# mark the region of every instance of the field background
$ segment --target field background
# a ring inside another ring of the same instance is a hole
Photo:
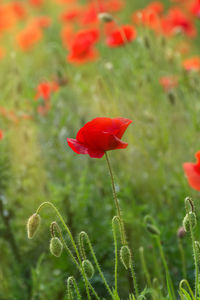
[[[194,153],[200,149],[199,131],[200,127],[200,80],[199,73],[187,75],[180,62],[184,59],[176,50],[179,42],[188,40],[191,45],[190,55],[198,55],[200,39],[191,40],[179,35],[170,40],[156,35],[148,29],[139,27],[137,39],[124,47],[113,49],[107,47],[103,41],[97,44],[100,54],[99,60],[76,67],[66,61],[67,50],[62,47],[60,36],[61,25],[57,20],[62,7],[50,1],[46,1],[41,13],[49,16],[54,20],[52,26],[46,29],[43,40],[29,52],[25,53],[14,47],[10,35],[3,40],[7,50],[6,56],[0,62],[0,106],[14,112],[19,116],[24,113],[32,114],[34,119],[15,122],[11,119],[0,116],[0,127],[4,133],[4,137],[0,142],[0,294],[0,300],[35,300],[66,299],[66,278],[73,274],[82,288],[80,275],[65,253],[58,259],[49,254],[49,223],[57,219],[49,208],[41,212],[42,222],[39,232],[34,240],[28,240],[26,233],[26,224],[28,217],[34,213],[40,203],[51,200],[59,209],[75,236],[83,230],[89,234],[102,267],[109,282],[113,283],[114,253],[111,226],[111,220],[115,213],[109,176],[105,159],[92,159],[87,156],[77,155],[67,146],[66,138],[75,136],[80,127],[88,121],[98,116],[115,117],[120,116],[134,120],[122,139],[130,144],[126,150],[114,151],[109,153],[114,172],[119,198],[133,254],[139,287],[143,289],[145,285],[144,275],[139,254],[139,248],[143,247],[148,268],[152,278],[158,278],[159,288],[165,292],[165,281],[163,267],[152,239],[144,228],[144,216],[148,214],[153,215],[161,232],[161,238],[171,274],[176,286],[183,277],[177,233],[185,214],[184,199],[187,195],[193,197],[198,213],[200,194],[189,187],[182,168],[184,162],[194,160]],[[39,82],[52,79],[55,74],[63,78],[67,81],[51,98],[51,109],[45,117],[35,113],[34,102],[35,89]],[[117,15],[122,23],[131,23],[131,14],[137,9],[142,8],[151,1],[127,1],[126,6]],[[159,82],[159,77],[173,74],[179,77],[179,84],[170,96],[164,92]],[[192,285],[194,270],[191,247],[188,235],[182,241],[186,257],[187,275]],[[127,299],[131,285],[125,270],[120,266],[119,286],[121,299]],[[101,297],[107,297],[97,272],[92,281]],[[164,1],[166,10],[172,2]],[[200,31],[200,24],[197,19],[196,26]],[[37,15],[38,11],[33,8],[33,14]]]

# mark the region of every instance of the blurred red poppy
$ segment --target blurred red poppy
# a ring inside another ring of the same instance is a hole
[[[174,7],[169,10],[167,15],[166,16],[162,18],[162,26],[163,34],[167,36],[172,36],[180,32],[184,33],[185,34],[190,37],[195,37],[197,32],[195,26],[193,22],[190,17],[184,13],[181,9],[177,7]]]
[[[194,163],[187,162],[183,164],[183,168],[186,176],[188,180],[190,186],[194,189],[200,191],[200,151],[198,151],[195,155],[195,156],[198,162]]]
[[[0,141],[2,139],[4,135],[2,130],[0,128]]]
[[[70,52],[67,58],[69,62],[75,63],[79,63],[77,64],[83,63],[94,60],[98,57],[98,53],[93,47],[94,45],[97,41],[99,37],[99,31],[96,29],[88,29],[86,30],[82,30],[77,33],[74,37],[70,46]]]
[[[136,37],[136,31],[134,27],[129,25],[124,25],[116,29],[111,33],[108,36],[106,42],[109,47],[116,47],[121,46],[129,42],[133,41]]]
[[[194,14],[196,17],[200,18],[200,0],[194,0],[190,5],[189,9],[193,15]]]
[[[70,146],[72,150],[78,154],[87,154],[93,158],[100,158],[104,155],[106,151],[125,148],[129,145],[120,140],[121,139],[128,126],[132,123],[132,120],[127,119],[123,118],[112,118],[114,119],[104,117],[100,117],[94,119],[86,124],[79,130],[77,134],[76,139],[67,138],[68,145]]]
[[[196,56],[194,57],[192,57],[184,60],[182,63],[183,66],[186,71],[199,71],[200,69],[200,57]]]
[[[162,78],[161,76],[159,82],[163,88],[165,92],[169,92],[170,91],[178,85],[178,82],[176,77],[174,76],[163,76]]]
[[[33,48],[35,44],[36,44],[41,40],[43,36],[42,32],[38,26],[34,26],[33,24],[30,24],[20,32],[18,34],[16,38],[17,42],[19,46],[23,51],[27,51]]]

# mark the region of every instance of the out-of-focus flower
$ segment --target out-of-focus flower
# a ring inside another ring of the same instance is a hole
[[[166,16],[162,18],[162,30],[164,35],[168,36],[172,36],[180,32],[185,34],[190,37],[195,37],[196,35],[196,29],[194,24],[191,18],[187,15],[179,8],[175,7],[176,8],[171,8]]]
[[[51,82],[41,82],[37,87],[36,91],[35,100],[38,101],[39,104],[37,108],[38,113],[42,115],[46,115],[50,109],[51,107],[50,99],[52,94],[53,93],[59,90],[59,86],[57,82],[53,81],[49,81]]]
[[[72,63],[76,63],[78,64],[88,62],[94,60],[98,57],[98,52],[94,48],[95,43],[98,41],[99,37],[99,31],[96,29],[88,29],[86,30],[82,30],[76,33],[70,45],[69,46],[69,54],[67,58],[68,61]]]
[[[41,29],[37,26],[32,25],[34,24],[30,24],[21,31],[18,34],[16,38],[18,46],[24,51],[27,51],[31,49],[42,39],[43,35]]]
[[[163,4],[160,2],[153,2],[148,5],[148,6],[141,10],[134,12],[132,16],[133,22],[138,25],[142,25],[154,30],[158,32],[160,32],[161,28],[161,14],[163,10]]]
[[[199,18],[200,18],[200,0],[194,0],[190,5],[189,9],[192,14]]]
[[[15,1],[11,3],[11,6],[14,12],[18,19],[20,19],[20,20],[25,18],[27,16],[27,12],[25,8],[24,4],[18,1]]]
[[[106,42],[109,47],[116,47],[121,46],[129,42],[133,41],[136,37],[136,31],[134,27],[129,25],[124,25],[120,27],[119,27],[112,32],[107,36]]]
[[[96,118],[91,121],[87,123],[79,130],[77,134],[76,139],[68,138],[67,140],[68,144],[72,150],[78,154],[87,154],[93,158],[100,158],[104,155],[106,151],[118,149],[122,149],[127,148],[128,144],[123,142],[121,139],[128,126],[132,123],[132,120],[127,119],[123,118],[107,118],[101,117],[103,118]]]
[[[45,0],[29,0],[29,3],[33,6],[37,7],[41,7],[43,5],[44,1]]]
[[[0,140],[4,138],[3,137],[4,135],[2,130],[0,128]]]
[[[38,26],[40,28],[47,28],[51,26],[52,21],[50,17],[46,16],[37,16],[39,17],[35,17],[32,21],[33,22],[31,22],[33,26]]]
[[[159,82],[163,88],[165,92],[170,92],[173,88],[177,87],[178,83],[178,81],[176,77],[174,76],[164,76],[160,78],[159,81]]]
[[[189,58],[184,60],[182,63],[183,66],[186,71],[199,71],[200,69],[200,57],[196,56]]]
[[[189,185],[194,189],[200,191],[200,151],[199,151],[195,154],[197,161],[198,162],[194,163],[187,162],[183,164],[183,168],[186,176],[188,180]]]

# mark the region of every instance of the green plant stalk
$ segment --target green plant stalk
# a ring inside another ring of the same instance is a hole
[[[39,211],[46,205],[47,205],[53,208],[60,220],[67,232],[70,238],[72,244],[76,253],[78,260],[83,272],[82,274],[83,274],[86,290],[88,298],[88,300],[91,300],[90,294],[88,286],[88,281],[84,271],[82,267],[81,260],[78,250],[72,235],[70,230],[64,221],[61,215],[58,210],[51,202],[47,201],[45,202],[43,202],[38,208],[36,212],[38,215],[39,213]]]
[[[83,232],[81,233],[85,235],[84,236],[87,242],[92,255],[96,266],[103,281],[111,297],[114,299],[114,296],[106,280],[99,264],[94,251],[92,245],[88,236],[87,233]]]
[[[157,245],[159,249],[160,254],[164,267],[166,275],[166,277],[169,282],[172,293],[173,299],[176,299],[174,289],[170,275],[167,264],[163,249],[161,243],[160,238],[159,236],[155,236],[155,237],[157,244]]]
[[[76,281],[73,277],[70,277],[70,280],[69,282],[69,277],[67,283],[68,293],[69,300],[71,296],[70,283],[70,281],[73,283],[74,288],[78,297],[78,300],[82,300],[78,287]]]
[[[135,289],[136,299],[138,299],[139,295],[138,287],[137,284],[135,272],[133,267],[133,263],[132,261],[131,266],[130,268],[133,281],[134,289]]]
[[[198,291],[198,278],[199,274],[198,265],[198,260],[196,250],[195,244],[194,233],[191,221],[191,218],[189,217],[190,233],[192,242],[193,254],[194,258],[195,270],[195,298],[196,300],[199,292]]]
[[[182,266],[182,268],[183,278],[187,279],[185,278],[187,278],[186,265],[185,256],[183,247],[182,242],[180,238],[178,238],[178,245],[181,257],[182,264],[181,264]]]
[[[112,222],[112,228],[114,241],[115,251],[115,272],[114,270],[115,278],[115,292],[117,295],[117,278],[118,262],[118,255],[117,242],[117,238],[115,226],[115,221],[116,219],[119,223],[120,222],[118,217],[113,217]],[[120,227],[120,224],[119,225]]]
[[[185,283],[187,287],[192,298],[192,300],[195,300],[197,298],[194,298],[194,295],[190,286],[187,280],[184,279],[183,281],[182,279],[179,285],[180,290],[181,289],[184,282]]]
[[[73,254],[69,247],[67,245],[64,239],[60,229],[57,223],[54,224],[54,225],[56,228],[62,242],[64,247],[69,255],[70,255],[73,261],[76,265],[78,269],[81,273],[84,278],[84,274],[83,269],[81,264],[80,266]],[[88,284],[92,292],[96,298],[97,300],[101,300],[100,299],[95,290],[87,278],[88,277],[86,277]]]
[[[109,172],[111,179],[111,183],[113,192],[113,196],[115,203],[117,211],[117,215],[119,219],[121,237],[123,246],[128,244],[126,239],[126,235],[125,231],[124,224],[121,214],[119,203],[117,197],[117,195],[114,182],[114,178],[111,166],[107,152],[105,152],[106,159],[109,171]],[[139,295],[137,284],[136,277],[133,267],[132,263],[131,266],[131,272],[133,281],[133,285],[135,290],[136,295]]]
[[[117,198],[116,190],[115,189],[114,178],[110,162],[108,156],[107,152],[105,152],[105,155],[108,167],[111,180],[112,189],[113,193],[113,196],[117,212],[117,216],[119,217],[120,223],[120,227],[122,242],[123,245],[125,245],[127,244],[125,231],[124,227],[124,223],[121,214],[121,212],[118,199]]]
[[[142,246],[139,250],[141,263],[142,265],[142,269],[144,272],[145,277],[147,282],[147,285],[150,287],[152,287],[150,276],[149,271],[148,271],[144,255],[144,250]]]

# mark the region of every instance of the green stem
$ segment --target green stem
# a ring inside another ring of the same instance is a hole
[[[82,267],[81,259],[76,245],[70,230],[64,221],[61,215],[58,210],[51,202],[47,201],[45,202],[43,202],[38,208],[36,212],[38,215],[39,213],[39,211],[46,205],[52,207],[56,213],[64,227],[68,234],[70,238],[72,244],[76,253],[79,263],[82,269],[83,273],[82,273],[84,278],[85,284],[87,295],[89,300],[91,300],[90,294],[88,286],[88,281],[84,271]]]
[[[169,283],[173,298],[174,299],[176,299],[174,291],[174,289],[170,275],[166,260],[163,249],[161,244],[160,237],[158,236],[155,237],[159,250],[160,254],[164,267],[166,275],[167,280]]]
[[[78,298],[78,300],[81,300],[82,299],[80,293],[75,279],[73,278],[75,277],[69,277],[67,281],[68,296],[70,300],[71,296],[71,286],[69,285],[73,284],[75,290]]]
[[[133,267],[133,263],[131,263],[131,267],[130,268],[133,281],[134,289],[135,289],[136,299],[138,299],[139,295],[138,287],[137,284],[135,272]]]
[[[193,229],[191,221],[190,216],[189,217],[190,231],[192,243],[193,253],[194,257],[195,271],[195,299],[197,299],[198,293],[198,275],[199,277],[198,272],[199,274],[198,269],[198,260],[196,251],[195,242]]]
[[[103,281],[109,293],[114,300],[114,298],[113,294],[106,280],[99,264],[94,251],[92,245],[88,236],[86,232],[81,232],[81,233],[86,240],[88,244],[89,248],[94,260],[96,266]]]
[[[120,222],[120,227],[122,242],[123,245],[125,245],[127,244],[125,231],[124,226],[123,220],[121,214],[119,203],[119,200],[118,202],[116,191],[114,182],[114,178],[110,162],[108,156],[107,152],[105,152],[105,155],[108,167],[111,180],[112,189],[113,193],[113,197],[115,202],[115,205],[117,210],[117,214],[119,218]]]
[[[182,288],[183,283],[185,283],[192,298],[192,300],[195,300],[197,298],[194,298],[194,295],[190,286],[187,280],[184,279],[183,281],[182,279],[179,285],[180,291]]]
[[[187,277],[186,268],[186,264],[184,251],[181,238],[178,238],[178,245],[181,257],[182,264],[180,265],[182,265],[182,269],[183,277],[184,278],[186,279]]]
[[[114,218],[113,216],[112,223],[112,228],[114,241],[115,251],[115,273],[114,271],[115,277],[115,292],[117,295],[117,278],[118,262],[118,255],[117,242],[117,238],[115,226],[115,221],[120,222],[119,217],[115,216]],[[120,227],[120,224],[119,225]]]
[[[152,287],[150,276],[149,271],[148,271],[144,255],[144,251],[143,247],[140,247],[139,251],[140,255],[141,265],[142,263],[142,269],[146,278],[147,283],[148,287]]]

